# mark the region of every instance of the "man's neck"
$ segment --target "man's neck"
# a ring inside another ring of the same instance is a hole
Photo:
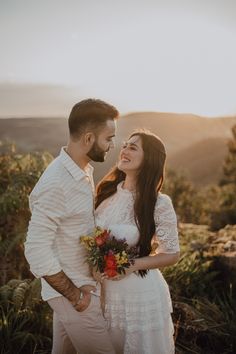
[[[72,144],[68,144],[68,145],[65,149],[66,152],[77,165],[83,170],[85,170],[85,169],[88,164],[90,160],[89,159],[86,155],[81,152],[77,151],[77,148],[75,152],[75,150],[73,146],[70,145]]]

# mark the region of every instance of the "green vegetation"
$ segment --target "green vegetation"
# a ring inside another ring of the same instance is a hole
[[[180,224],[180,236],[182,255],[180,260],[177,266],[169,267],[164,270],[164,275],[170,287],[173,301],[174,309],[173,315],[177,337],[176,344],[178,354],[186,353],[211,354],[218,354],[234,353],[236,346],[236,287],[235,274],[224,274],[228,270],[219,261],[223,255],[222,249],[219,245],[219,239],[222,238],[222,232],[223,230],[224,236],[222,243],[223,248],[227,239],[236,239],[236,226],[229,226],[222,230],[218,233],[214,233],[208,230],[208,226],[188,224]]]
[[[22,244],[24,239],[30,214],[28,206],[28,196],[33,187],[48,164],[52,160],[52,156],[47,153],[41,154],[27,154],[21,155],[16,152],[14,145],[6,145],[4,151],[0,157],[0,169],[1,173],[0,178],[0,285],[4,285],[8,280],[14,278],[18,279],[31,277],[24,257]]]
[[[219,185],[209,186],[203,189],[196,188],[185,176],[168,170],[164,191],[170,195],[178,215],[181,247],[181,258],[177,266],[169,267],[164,270],[164,275],[170,287],[173,301],[176,345],[178,354],[227,354],[236,352],[236,277],[235,264],[228,262],[228,255],[236,252],[236,226],[225,226],[229,224],[235,224],[236,198],[236,126],[233,130],[233,138],[229,143],[229,151],[225,161],[224,170],[225,177]],[[38,154],[18,154],[12,144],[4,147],[0,160],[0,314],[0,354],[36,354],[49,353],[51,348],[52,324],[52,314],[48,305],[41,300],[40,293],[40,281],[34,280],[29,270],[23,252],[23,245],[30,213],[28,207],[28,195],[45,168],[52,158],[48,153]]]
[[[20,353],[24,354],[41,353],[50,353],[52,330],[52,317],[48,305],[41,300],[40,295],[40,280],[19,280],[13,279],[0,288],[0,342],[1,354],[15,354]]]

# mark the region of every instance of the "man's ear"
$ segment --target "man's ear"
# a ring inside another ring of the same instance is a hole
[[[93,132],[87,132],[84,136],[84,141],[87,146],[92,145],[95,141],[95,136]]]

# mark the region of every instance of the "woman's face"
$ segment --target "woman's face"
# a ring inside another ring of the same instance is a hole
[[[132,137],[128,140],[128,141],[124,143],[120,151],[118,165],[117,164],[118,169],[126,173],[126,174],[130,172],[133,173],[133,172],[137,173],[139,169],[143,160],[144,154],[144,152],[142,146],[142,142],[140,136],[136,135]]]

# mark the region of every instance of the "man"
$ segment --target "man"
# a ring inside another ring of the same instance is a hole
[[[34,188],[30,196],[30,208],[32,213],[25,245],[25,255],[30,265],[32,273],[38,278],[42,278],[42,298],[49,303],[53,311],[53,354],[70,354],[78,352],[82,354],[114,353],[111,342],[105,327],[105,321],[102,315],[98,291],[95,282],[91,276],[86,259],[85,248],[79,244],[79,236],[88,234],[93,231],[95,226],[94,213],[94,186],[92,173],[94,168],[88,164],[90,160],[103,162],[110,148],[114,147],[113,140],[115,133],[115,120],[118,116],[118,111],[112,106],[100,100],[88,99],[78,103],[73,107],[69,117],[69,142],[67,147],[61,149],[61,153],[47,168]]]

